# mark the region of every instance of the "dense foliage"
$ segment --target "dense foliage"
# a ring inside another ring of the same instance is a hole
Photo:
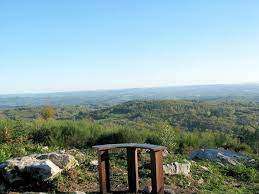
[[[179,101],[166,100],[162,101],[135,101],[122,104],[101,110],[92,111],[85,114],[84,117],[100,121],[111,121],[123,124],[124,123],[135,123],[148,125],[152,128],[156,123],[165,122],[176,129],[183,131],[203,132],[206,131],[219,131],[230,134],[239,140],[238,144],[242,143],[246,143],[253,149],[255,153],[258,153],[259,125],[259,104],[252,102],[236,102],[232,101],[228,102],[217,102],[213,101],[208,102],[186,101]],[[225,139],[224,135],[219,139]]]

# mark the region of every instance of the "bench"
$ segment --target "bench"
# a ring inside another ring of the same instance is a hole
[[[109,150],[119,148],[127,148],[128,177],[129,191],[131,193],[137,193],[139,188],[138,179],[139,179],[138,172],[138,162],[137,149],[145,149],[150,151],[151,163],[151,171],[152,189],[152,193],[164,194],[164,185],[163,162],[163,158],[162,153],[167,147],[162,146],[147,144],[125,143],[127,144],[115,144],[97,145],[92,147],[98,151],[98,167],[99,173],[100,193],[107,193],[111,192],[109,176],[110,175],[109,168]]]

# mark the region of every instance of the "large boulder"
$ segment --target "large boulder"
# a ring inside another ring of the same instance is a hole
[[[174,162],[170,164],[163,165],[163,169],[165,174],[169,175],[173,175],[178,174],[187,175],[185,176],[189,175],[191,166],[191,163],[187,161],[183,163],[175,162]]]
[[[41,154],[37,156],[36,157],[37,160],[44,160],[48,159],[54,163],[55,165],[64,170],[68,170],[74,167],[79,164],[78,163],[77,160],[72,155],[64,153],[64,152],[59,153],[53,152],[54,153],[42,154]]]
[[[200,150],[194,151],[191,153],[189,158],[192,160],[198,159],[202,159],[201,160],[205,159],[216,162],[225,163],[234,165],[238,164],[242,162],[247,162],[250,160],[247,156],[243,155],[243,154],[228,150],[222,149],[202,149]]]
[[[16,158],[10,159],[5,162],[0,164],[0,183],[3,182],[6,187],[13,185],[25,185],[30,184],[35,181],[40,182],[44,182],[52,180],[54,178],[64,170],[68,170],[75,167],[78,164],[74,157],[70,155],[63,152],[52,152],[54,153],[42,154],[35,154],[27,156]]]
[[[33,163],[30,165],[25,167],[24,172],[32,178],[36,180],[42,180],[44,181],[52,179],[62,171],[62,169],[60,168],[51,161],[52,160],[47,159],[47,160],[38,161]]]

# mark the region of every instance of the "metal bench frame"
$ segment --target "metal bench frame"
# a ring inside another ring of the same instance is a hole
[[[139,185],[138,183],[139,179],[138,172],[138,160],[137,149],[146,149],[150,151],[151,163],[151,169],[152,191],[153,194],[164,194],[164,184],[163,161],[163,157],[162,153],[167,147],[148,144],[141,144],[129,143],[127,144],[110,144],[93,146],[98,152],[98,165],[99,173],[100,193],[107,193],[111,192],[110,181],[109,176],[110,178],[109,150],[117,148],[127,148],[128,177],[129,191],[131,193],[137,193],[139,189]]]

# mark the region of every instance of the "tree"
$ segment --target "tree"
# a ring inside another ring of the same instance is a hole
[[[55,109],[53,107],[49,106],[45,106],[45,108],[44,106],[40,113],[42,118],[46,120],[51,119],[49,118],[54,118],[54,117],[56,113]]]
[[[168,150],[171,151],[175,148],[176,144],[176,130],[167,123],[165,122],[161,122],[157,124],[158,130],[159,128],[158,133],[159,138],[160,136],[161,143],[165,146],[167,146]]]

